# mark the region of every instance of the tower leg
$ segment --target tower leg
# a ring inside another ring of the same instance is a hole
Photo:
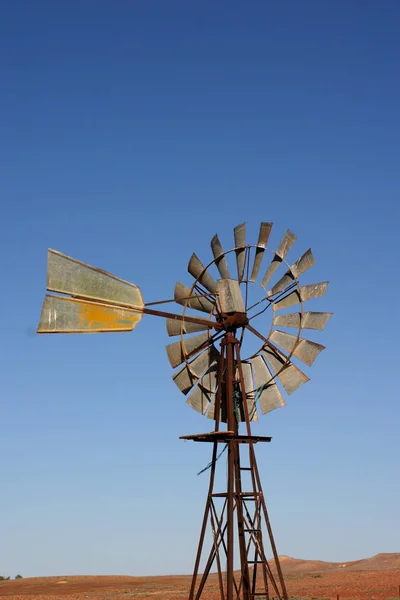
[[[228,471],[227,494],[227,566],[226,570],[227,600],[233,600],[234,561],[234,462],[235,458],[234,453],[234,444],[231,440],[228,444]]]
[[[227,600],[233,600],[234,561],[234,504],[235,482],[234,478],[235,474],[236,450],[237,445],[233,440],[228,442],[228,458],[227,517],[227,570],[226,574],[227,586]],[[226,384],[225,388],[226,396],[227,420],[228,430],[237,432],[237,422],[235,418],[233,401],[234,381],[234,362],[233,345],[228,342],[229,338],[222,343],[226,346]]]
[[[212,460],[211,467],[209,488],[200,536],[197,554],[196,557],[194,569],[189,596],[189,600],[193,600],[195,592],[197,578],[203,549],[204,539],[207,529],[211,506],[215,475],[215,470],[217,453],[218,443],[214,442],[213,447]]]

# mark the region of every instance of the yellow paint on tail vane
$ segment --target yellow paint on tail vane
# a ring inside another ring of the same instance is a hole
[[[140,309],[136,310],[96,303],[78,299],[47,295],[44,301],[38,329],[38,333],[95,333],[119,331],[132,331],[142,318],[143,314]]]

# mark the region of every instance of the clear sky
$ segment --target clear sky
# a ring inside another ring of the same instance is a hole
[[[327,346],[309,373],[312,381],[289,398],[288,406],[263,418],[255,430],[274,439],[268,447],[256,447],[279,553],[296,557],[344,561],[399,550],[399,284],[397,275],[399,247],[399,112],[400,4],[395,1],[228,1],[68,2],[3,0],[0,9],[1,103],[1,328],[0,575],[184,573],[192,569],[207,486],[207,475],[195,475],[209,460],[208,447],[178,440],[179,435],[208,430],[211,424],[189,408],[173,383],[164,345],[169,342],[162,320],[146,316],[133,333],[92,336],[35,336],[45,287],[46,251],[50,246],[140,285],[146,302],[171,297],[176,279],[189,283],[186,266],[193,250],[205,261],[212,260],[208,241],[218,231],[226,248],[233,246],[232,227],[246,220],[251,241],[256,239],[260,221],[274,221],[273,245],[288,227],[298,235],[293,260],[311,245],[317,261],[311,279],[332,281],[328,294],[315,308],[335,312],[319,340]]]

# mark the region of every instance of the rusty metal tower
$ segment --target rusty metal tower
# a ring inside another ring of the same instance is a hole
[[[172,378],[193,409],[214,421],[213,431],[181,437],[182,439],[212,443],[209,487],[188,600],[205,599],[204,587],[211,570],[216,569],[221,600],[254,600],[259,597],[287,600],[287,592],[269,519],[253,446],[260,442],[270,442],[272,438],[252,434],[251,423],[258,420],[258,416],[285,405],[283,393],[290,394],[310,379],[292,361],[297,359],[310,367],[324,346],[301,337],[303,329],[322,330],[332,313],[304,311],[304,302],[325,295],[328,282],[300,286],[299,278],[315,263],[310,248],[291,266],[285,259],[296,238],[290,230],[286,232],[275,252],[266,248],[273,223],[262,222],[256,245],[246,244],[246,228],[244,223],[234,229],[234,249],[224,252],[217,234],[211,241],[213,260],[205,267],[194,253],[189,260],[188,270],[194,281],[190,287],[176,283],[173,301],[184,307],[180,315],[149,308],[169,301],[144,303],[139,287],[53,250],[48,250],[47,291],[37,333],[80,333],[132,331],[145,313],[165,318],[168,335],[180,337],[166,348],[171,367],[177,369]],[[215,475],[218,457],[226,450],[227,467],[226,487],[216,491]],[[257,281],[264,257],[268,252],[272,258],[258,286]],[[268,308],[272,316],[270,327],[264,324]],[[257,348],[246,345],[249,336],[258,342]],[[211,535],[211,547],[206,548],[207,532]],[[261,298],[253,297],[254,288],[261,294]],[[269,550],[273,557],[271,564],[266,557]],[[257,319],[266,335],[256,327]],[[237,273],[231,277],[232,265]],[[198,311],[208,315],[201,318]]]

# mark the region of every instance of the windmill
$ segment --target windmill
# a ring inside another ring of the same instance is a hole
[[[252,434],[251,425],[259,416],[285,405],[284,393],[289,395],[310,379],[295,363],[296,359],[310,367],[324,346],[302,337],[303,330],[323,330],[332,313],[305,311],[304,303],[326,293],[328,282],[301,285],[299,279],[315,262],[310,248],[291,266],[285,259],[296,238],[288,229],[275,252],[267,247],[273,223],[262,222],[256,245],[246,243],[246,227],[244,223],[234,228],[234,248],[225,252],[217,235],[211,239],[212,260],[205,266],[194,253],[189,260],[188,270],[193,279],[190,287],[176,282],[173,300],[144,303],[140,289],[135,285],[54,250],[48,250],[47,291],[37,333],[82,333],[132,331],[145,314],[166,318],[167,334],[178,339],[165,347],[174,372],[173,381],[187,398],[186,404],[215,423],[211,432],[186,436],[181,439],[212,443],[209,487],[188,600],[204,598],[204,587],[212,569],[216,569],[220,600],[252,600],[259,597],[287,600],[287,593],[261,484],[254,447],[256,443],[270,442],[272,438]],[[218,459],[226,449],[227,476],[225,489],[216,492],[215,473]],[[180,313],[169,313],[152,307],[166,302],[175,302],[182,307]],[[272,552],[275,567],[266,559],[266,540]],[[266,328],[266,310],[271,312],[271,326]],[[211,538],[211,548],[206,548],[207,532]],[[257,347],[247,344],[248,337]],[[233,570],[237,562],[241,566],[237,571]],[[267,268],[262,269],[263,262],[269,262]],[[260,321],[262,331],[254,325]],[[255,289],[262,297],[254,296]],[[271,261],[263,261],[267,254]]]

